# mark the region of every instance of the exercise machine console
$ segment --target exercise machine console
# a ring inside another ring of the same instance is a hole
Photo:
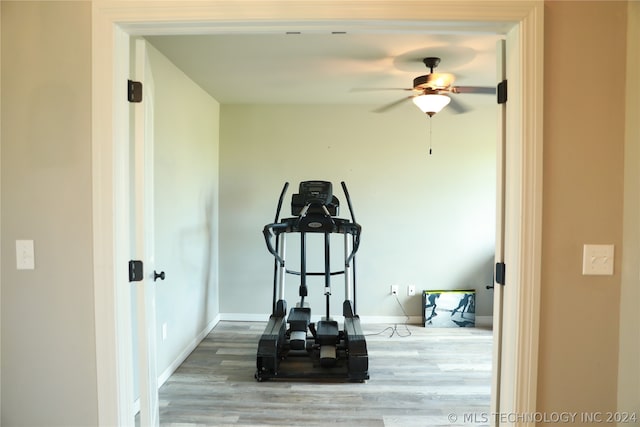
[[[369,379],[367,348],[359,317],[356,313],[355,255],[360,243],[361,226],[355,220],[349,194],[345,182],[341,183],[352,219],[339,218],[339,201],[333,193],[332,183],[327,181],[304,181],[299,184],[298,194],[292,194],[291,205],[292,216],[279,221],[280,211],[289,183],[284,184],[279,199],[274,222],[264,226],[263,233],[267,248],[274,258],[274,271],[272,313],[258,344],[255,378],[259,381],[282,378],[340,378],[352,381],[362,382]],[[308,276],[324,276],[325,315],[315,323],[311,321],[311,309],[305,300],[309,293],[307,282]],[[324,272],[307,272],[306,261],[307,233],[319,233],[324,235]],[[341,330],[339,323],[330,317],[331,278],[335,275],[344,275],[345,296],[342,309],[343,321]],[[300,272],[286,269],[285,255],[286,235],[290,233],[298,233],[300,237]],[[344,270],[331,272],[330,251],[330,235],[334,233],[344,234]],[[287,274],[299,276],[299,302],[287,312],[287,304],[285,300],[285,278]]]

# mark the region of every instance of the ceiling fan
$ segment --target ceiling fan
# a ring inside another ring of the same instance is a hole
[[[464,113],[470,110],[466,106],[457,100],[450,97],[449,94],[496,94],[496,87],[470,86],[454,86],[455,76],[447,73],[434,73],[434,69],[440,64],[440,58],[436,57],[427,57],[422,60],[431,73],[417,77],[413,81],[413,88],[399,89],[415,92],[410,96],[398,100],[374,110],[376,112],[384,112],[399,105],[407,100],[411,99],[422,111],[431,117],[449,104],[456,113]]]

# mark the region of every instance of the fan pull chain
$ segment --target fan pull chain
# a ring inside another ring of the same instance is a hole
[[[432,139],[432,124],[431,117],[429,117],[429,155],[432,155],[432,147],[431,143]]]

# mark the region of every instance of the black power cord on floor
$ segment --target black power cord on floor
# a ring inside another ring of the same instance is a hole
[[[402,304],[398,298],[397,294],[393,294],[399,306],[403,313],[406,318],[405,322],[402,324],[404,327],[406,332],[400,332],[398,329],[398,324],[395,324],[392,326],[387,327],[381,331],[377,333],[365,334],[365,336],[370,336],[381,335],[390,330],[390,335],[387,337],[390,338],[396,335],[401,338],[403,338],[411,336],[411,332],[409,329],[407,324],[410,318],[406,312]]]

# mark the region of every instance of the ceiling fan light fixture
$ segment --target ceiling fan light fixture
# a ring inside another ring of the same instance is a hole
[[[415,105],[423,112],[430,116],[432,116],[437,113],[441,111],[451,100],[449,96],[438,94],[424,94],[412,98]]]

